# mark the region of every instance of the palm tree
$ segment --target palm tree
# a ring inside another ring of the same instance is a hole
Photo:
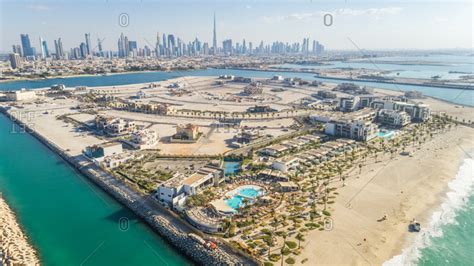
[[[300,249],[301,245],[301,241],[304,241],[304,235],[299,232],[296,236],[295,238],[298,240],[298,249]]]
[[[284,250],[286,243],[287,233],[285,232],[283,232],[282,235],[284,242],[283,240],[283,245],[281,249],[281,265],[283,266]]]

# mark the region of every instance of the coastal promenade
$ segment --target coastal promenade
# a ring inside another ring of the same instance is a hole
[[[118,201],[130,209],[138,216],[148,223],[153,230],[163,237],[185,255],[198,264],[203,265],[254,265],[257,263],[252,260],[233,252],[229,247],[221,246],[214,250],[210,250],[205,247],[188,236],[189,233],[196,233],[197,231],[157,203],[152,197],[146,195],[142,195],[91,162],[81,155],[73,156],[59,147],[51,140],[43,136],[28,125],[12,116],[5,108],[0,108],[0,112],[17,124],[21,125],[28,132],[60,156],[78,171],[84,175],[105,191],[111,195]]]

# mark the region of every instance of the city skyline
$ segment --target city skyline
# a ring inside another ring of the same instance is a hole
[[[292,42],[306,38],[319,40],[332,49],[356,49],[347,38],[351,37],[362,49],[404,49],[467,48],[471,47],[472,27],[470,23],[470,2],[457,2],[453,4],[441,3],[434,5],[429,2],[410,4],[402,2],[364,3],[340,3],[330,4],[316,1],[312,3],[302,2],[280,2],[270,5],[266,2],[245,2],[237,4],[226,2],[217,2],[213,5],[201,5],[189,2],[186,6],[165,2],[144,2],[130,4],[120,3],[96,3],[86,2],[75,6],[80,10],[88,7],[87,18],[75,16],[77,12],[68,13],[73,8],[70,3],[50,2],[35,4],[2,0],[2,25],[16,25],[12,27],[2,27],[1,52],[11,52],[11,45],[20,43],[18,37],[19,33],[29,33],[33,47],[40,48],[36,41],[41,37],[49,43],[51,51],[53,41],[62,38],[65,47],[75,47],[84,40],[83,32],[90,33],[89,37],[95,44],[98,38],[104,40],[101,44],[104,50],[115,50],[116,39],[122,32],[142,46],[148,42],[153,43],[155,32],[172,32],[187,42],[197,38],[213,47],[215,33],[218,45],[227,39],[240,40],[245,39],[255,44],[261,41],[268,43],[272,41]],[[119,25],[119,14],[127,14],[129,21],[125,27]],[[217,17],[217,27],[213,28],[214,11]],[[425,28],[420,33],[419,28]],[[435,27],[428,27],[434,23]],[[420,9],[426,12],[419,13]]]
[[[219,46],[217,41],[216,18],[216,14],[214,11],[213,18],[213,32],[212,47],[208,42],[200,40],[196,37],[193,41],[186,41],[171,33],[167,34],[163,32],[161,38],[159,32],[156,33],[156,42],[153,44],[145,39],[146,44],[139,46],[136,40],[131,40],[121,32],[117,45],[117,50],[104,50],[102,45],[103,39],[98,38],[96,47],[91,43],[91,33],[85,33],[85,42],[81,42],[79,46],[71,47],[69,52],[65,52],[63,46],[61,37],[54,41],[54,51],[49,50],[47,41],[40,37],[39,40],[39,53],[31,43],[29,34],[20,34],[21,44],[13,44],[10,58],[12,66],[19,66],[18,57],[23,57],[30,60],[52,58],[59,60],[64,59],[85,59],[93,57],[122,58],[133,57],[177,57],[186,56],[219,55],[229,56],[238,55],[243,55],[286,54],[321,55],[324,51],[325,47],[318,40],[312,40],[312,44],[310,49],[310,38],[304,37],[302,43],[296,41],[290,42],[274,41],[270,43],[266,43],[262,40],[254,46],[251,41],[247,42],[244,37],[241,42],[230,39],[226,39],[222,41],[222,46]],[[123,23],[122,19],[119,23]]]

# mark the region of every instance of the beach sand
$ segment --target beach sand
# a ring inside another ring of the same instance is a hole
[[[339,194],[332,208],[333,229],[329,231],[313,231],[309,233],[304,244],[304,249],[298,263],[305,258],[309,260],[304,264],[317,265],[380,265],[394,256],[400,254],[403,247],[408,245],[413,238],[415,233],[408,233],[408,225],[414,217],[423,224],[427,224],[431,213],[440,205],[447,189],[447,183],[455,177],[463,158],[467,156],[466,152],[474,149],[474,129],[462,126],[451,130],[436,136],[422,145],[420,149],[409,147],[408,151],[415,150],[413,157],[405,156],[398,156],[391,161],[388,154],[384,159],[379,156],[377,164],[374,158],[368,158],[359,178],[358,170],[349,176],[346,186],[337,185]],[[387,220],[378,222],[385,215],[389,216]]]
[[[14,214],[3,199],[0,196],[0,265],[40,265],[36,252],[28,242],[27,238],[17,222]]]

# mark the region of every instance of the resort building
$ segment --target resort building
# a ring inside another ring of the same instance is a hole
[[[196,194],[209,186],[217,185],[224,181],[224,173],[222,169],[209,165],[207,165],[196,172],[186,177],[177,173],[174,177],[163,183],[159,186],[156,193],[156,197],[162,202],[168,203],[175,208],[185,202],[185,197]]]
[[[145,129],[142,130],[134,131],[131,136],[133,145],[137,148],[142,149],[150,148],[154,146],[158,143],[159,138],[157,132],[151,130]]]
[[[361,141],[367,141],[372,139],[377,136],[378,128],[375,124],[369,121],[359,120],[346,120],[333,120],[326,123],[325,128],[325,133],[329,135],[341,137],[348,138]]]
[[[285,173],[291,170],[295,170],[299,165],[299,158],[292,156],[288,156],[276,160],[273,162],[271,167],[284,173]]]
[[[430,117],[431,111],[428,105],[424,104],[414,103],[410,103],[399,101],[393,101],[387,100],[389,101],[376,101],[372,103],[372,107],[378,109],[383,109],[399,111],[403,111],[407,113],[410,117],[412,121],[417,122],[422,122],[427,121]]]
[[[351,112],[357,110],[359,107],[360,98],[356,96],[351,96],[347,97],[341,97],[339,103],[339,110],[345,112]]]
[[[31,90],[21,89],[22,90],[13,91],[9,91],[5,92],[5,97],[7,101],[22,101],[33,100],[37,98],[36,92]]]
[[[392,127],[402,127],[410,123],[411,119],[407,112],[402,111],[388,110],[383,109],[378,112],[377,121],[382,124],[385,125]]]

